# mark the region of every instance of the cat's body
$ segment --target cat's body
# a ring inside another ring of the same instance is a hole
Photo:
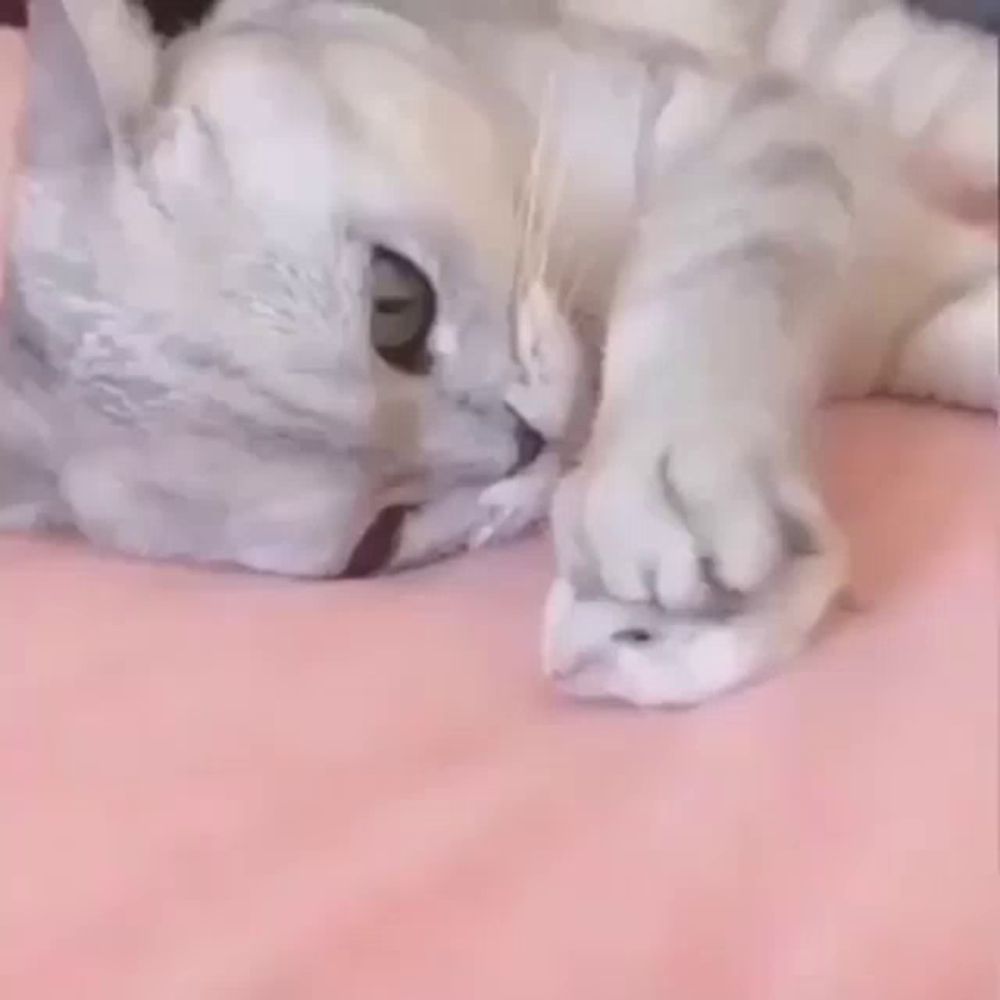
[[[903,142],[916,135],[977,182],[990,168],[990,138],[929,108],[882,103],[892,129],[840,75],[820,98],[760,65],[759,53],[707,57],[653,32],[627,36],[591,26],[447,23],[430,34],[370,10],[290,0],[231,0],[214,22],[161,55],[110,0],[76,0],[89,66],[55,2],[33,27],[36,108],[8,290],[13,345],[0,395],[0,513],[10,525],[71,524],[101,543],[145,555],[225,562],[288,574],[322,576],[407,565],[517,531],[543,514],[559,470],[558,449],[587,403],[567,315],[605,333],[601,396],[582,464],[562,486],[554,515],[561,570],[549,611],[547,641],[552,671],[573,691],[646,703],[692,703],[731,687],[799,648],[843,581],[840,548],[811,484],[804,427],[824,382],[838,392],[901,391],[974,406],[994,405],[996,243],[926,205],[903,177]],[[996,67],[971,34],[954,42],[978,72]],[[773,38],[798,36],[776,23],[761,36],[769,52]],[[66,129],[38,131],[54,114]]]
[[[545,234],[564,305],[603,323],[636,230],[652,200],[670,201],[670,190],[650,191],[651,176],[675,155],[696,156],[699,144],[710,143],[697,170],[712,162],[712,132],[723,133],[732,106],[750,129],[757,125],[762,147],[773,140],[766,112],[754,123],[753,90],[783,86],[777,76],[746,74],[744,64],[702,53],[682,41],[576,22],[528,28],[487,22],[451,29],[447,39],[472,67],[528,114],[524,130],[538,139],[533,164],[541,194],[538,213],[550,227]],[[970,373],[954,357],[956,386],[915,375],[913,383],[893,382],[889,354],[920,326],[911,321],[944,295],[993,272],[996,256],[994,236],[934,207],[904,176],[904,156],[879,130],[812,96],[797,95],[795,115],[825,117],[831,148],[853,189],[853,214],[858,228],[845,285],[851,292],[835,302],[825,391],[831,396],[860,395],[891,389],[976,407],[990,407],[996,386],[987,353],[970,358]],[[675,242],[668,220],[663,246]]]

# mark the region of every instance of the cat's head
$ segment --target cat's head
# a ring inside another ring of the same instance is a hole
[[[285,573],[331,575],[414,562],[460,548],[487,528],[495,513],[478,501],[484,489],[541,460],[564,434],[579,384],[574,343],[547,283],[542,256],[533,245],[523,137],[505,109],[476,83],[475,76],[408,23],[363,9],[321,2],[232,3],[217,19],[161,54],[110,0],[48,0],[30,33],[36,82],[25,191],[20,208],[9,299],[21,396],[45,412],[47,460],[56,482],[60,514],[100,541],[134,551],[237,563]],[[538,485],[523,491],[525,505],[539,505]]]

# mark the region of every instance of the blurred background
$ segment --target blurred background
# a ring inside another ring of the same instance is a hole
[[[502,11],[512,14],[535,13],[552,7],[557,0],[374,0],[373,5],[410,13],[432,10],[436,12],[491,13]],[[204,16],[219,0],[136,0],[150,12],[158,31],[167,36],[175,35]],[[937,16],[963,20],[978,24],[996,33],[1000,33],[1000,0],[911,0],[911,5],[924,9]],[[663,0],[664,3],[692,2],[692,0]]]

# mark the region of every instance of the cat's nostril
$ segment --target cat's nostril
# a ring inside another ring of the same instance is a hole
[[[517,448],[517,462],[511,474],[515,474],[533,464],[543,452],[546,446],[546,439],[519,415],[515,413],[516,421],[516,428],[515,432]]]

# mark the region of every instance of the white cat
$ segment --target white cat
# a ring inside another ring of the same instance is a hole
[[[995,101],[965,83],[996,78],[996,50],[976,33],[929,24],[893,3],[770,3],[734,44],[710,53],[662,35],[640,17],[627,32],[582,19],[544,24],[440,22],[429,31],[376,10],[314,0],[232,0],[206,25],[161,53],[132,14],[112,0],[36,3],[30,37],[34,95],[7,295],[11,348],[0,385],[0,513],[11,526],[72,525],[97,542],[142,555],[226,562],[286,575],[339,576],[404,566],[518,532],[543,515],[572,440],[587,426],[590,440],[554,501],[559,571],[546,619],[548,670],[569,691],[651,705],[694,705],[779,665],[800,648],[844,582],[843,554],[809,470],[808,421],[821,393],[892,391],[978,407],[996,406],[996,242],[928,205],[905,178],[912,152],[934,153],[971,184],[985,185],[995,164]],[[910,97],[906,52],[945,51],[946,83]],[[588,405],[589,354],[602,355],[597,409]]]

